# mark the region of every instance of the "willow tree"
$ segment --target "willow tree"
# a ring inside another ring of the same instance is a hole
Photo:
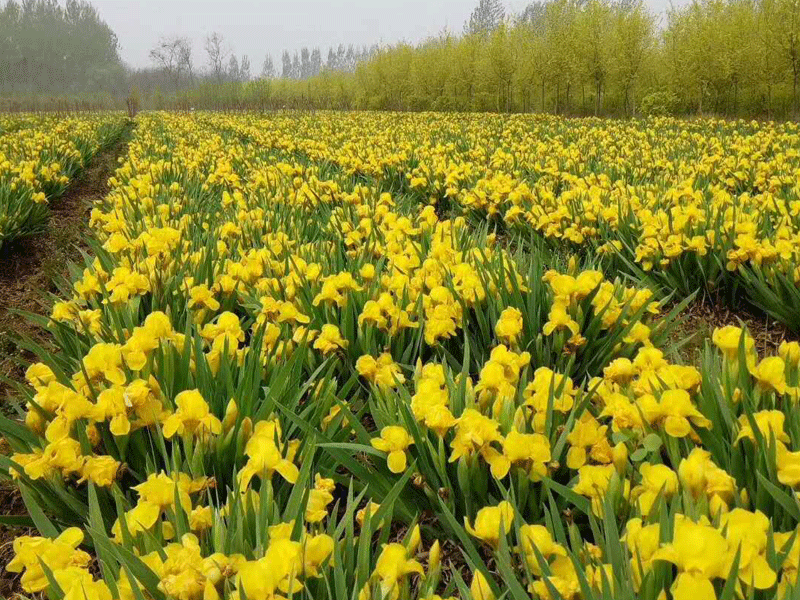
[[[470,110],[476,108],[476,90],[478,67],[478,60],[482,47],[480,37],[473,35],[467,35],[462,38],[453,50],[454,93],[457,107],[462,110]]]
[[[800,0],[778,0],[774,6],[774,27],[773,32],[783,60],[787,63],[788,69],[791,74],[792,88],[792,115],[798,117],[798,85],[800,81]]]
[[[656,42],[655,35],[655,19],[642,0],[636,0],[629,4],[620,4],[613,10],[613,20],[611,36],[612,40],[611,50],[614,59],[610,61],[610,68],[613,72],[622,92],[624,112],[626,116],[636,113],[634,93],[636,84],[648,55],[653,51]]]
[[[780,17],[779,0],[760,0],[758,4],[758,10],[756,22],[757,26],[757,50],[755,55],[757,61],[756,74],[756,81],[762,91],[764,108],[768,117],[772,117],[773,105],[773,92],[775,87],[783,78],[783,67],[778,39],[775,33],[777,24]]]
[[[508,28],[505,24],[500,24],[491,35],[486,53],[488,82],[490,89],[496,90],[496,110],[510,111],[513,100],[513,93],[512,84],[517,67],[517,50],[510,38]]]
[[[533,98],[538,95],[540,99],[540,109],[546,112],[545,99],[545,86],[547,75],[547,63],[548,53],[544,35],[545,29],[544,6],[542,3],[541,10],[528,10],[517,25],[520,63],[517,75],[523,104],[523,110],[532,110],[535,104]]]
[[[602,97],[602,90],[607,78],[611,60],[610,54],[611,48],[609,42],[612,24],[611,17],[612,9],[610,4],[605,0],[589,0],[583,10],[579,11],[575,20],[575,26],[579,45],[580,67],[584,76],[592,82],[595,94],[595,102],[594,115],[600,115]],[[585,111],[585,93],[583,93],[583,103]],[[586,88],[582,85],[582,90]]]

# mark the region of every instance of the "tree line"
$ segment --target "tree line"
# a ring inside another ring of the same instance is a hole
[[[500,0],[480,0],[460,32],[444,32],[417,44],[403,42],[377,47],[336,46],[323,51],[315,47],[283,52],[277,63],[267,54],[259,71],[246,56],[237,55],[220,34],[210,34],[197,53],[187,37],[162,38],[150,54],[152,66],[144,69],[126,69],[119,58],[115,36],[87,1],[68,0],[63,8],[56,0],[9,0],[0,14],[0,97],[39,92],[62,91],[118,97],[133,92],[147,108],[272,109],[276,108],[544,112],[568,115],[712,114],[733,117],[797,117],[800,112],[800,0],[696,0],[657,16],[640,0],[536,0],[517,14],[507,14]]]
[[[225,82],[248,82],[255,78],[272,79],[306,80],[324,72],[354,72],[357,66],[375,55],[380,48],[376,45],[370,47],[339,44],[337,48],[329,47],[326,60],[318,47],[310,49],[306,46],[292,54],[286,49],[282,54],[280,71],[275,65],[271,55],[267,54],[261,68],[260,75],[253,74],[249,55],[237,56],[219,33],[212,33],[205,37],[202,54],[206,61],[199,70],[195,65],[192,41],[184,36],[162,37],[149,54],[154,69],[141,69],[131,74],[134,79],[139,78],[153,70],[161,74],[174,90],[190,87],[199,82],[210,82],[219,84]]]
[[[370,47],[339,44],[337,48],[329,47],[326,60],[319,48],[310,49],[304,46],[299,52],[295,51],[293,55],[287,50],[282,52],[280,77],[284,79],[297,80],[304,80],[320,75],[323,71],[332,72],[354,72],[357,66],[369,59],[379,51],[377,44]],[[265,78],[274,79],[278,74],[272,66],[272,58],[268,55],[265,60],[261,75]]]
[[[660,18],[641,0],[535,0],[518,14],[506,14],[500,0],[480,0],[461,33],[444,32],[419,44],[400,43],[372,49],[345,69],[336,68],[337,61],[320,62],[320,53],[303,51],[293,60],[284,52],[282,73],[267,71],[257,80],[221,89],[198,85],[167,100],[171,106],[230,108],[309,108],[539,112],[585,116],[594,115],[711,114],[732,117],[796,118],[800,112],[800,0],[695,0],[684,6],[671,8]]]
[[[87,100],[102,96],[109,99],[125,93],[125,69],[119,55],[117,37],[91,4],[82,0],[67,0],[63,6],[56,0],[23,0],[19,2],[12,0],[0,6],[0,97],[21,99],[32,96],[53,95],[81,96]]]

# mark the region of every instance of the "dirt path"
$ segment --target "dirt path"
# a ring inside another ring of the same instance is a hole
[[[72,182],[62,197],[51,203],[51,215],[47,228],[42,234],[21,240],[0,249],[0,376],[19,382],[24,380],[24,363],[34,358],[19,347],[16,341],[20,335],[32,338],[47,348],[51,343],[48,333],[10,311],[19,310],[49,315],[52,305],[52,294],[59,292],[57,282],[65,280],[68,275],[68,263],[82,260],[79,249],[84,246],[85,235],[88,231],[88,215],[94,201],[103,197],[108,192],[107,181],[118,165],[118,158],[125,153],[132,129],[131,124],[124,129],[119,139],[94,157],[86,168]],[[13,555],[12,544],[14,538],[27,532],[23,529],[0,526],[0,598],[10,598],[19,591],[17,579],[4,571],[4,566]],[[6,482],[0,482],[0,515],[26,515],[25,508],[16,490]],[[14,388],[0,379],[0,410],[7,413],[12,411]]]

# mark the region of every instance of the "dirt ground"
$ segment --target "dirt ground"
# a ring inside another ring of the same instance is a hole
[[[14,388],[6,380],[20,382],[24,380],[25,363],[34,358],[17,344],[20,337],[32,339],[46,348],[51,344],[48,334],[13,311],[25,311],[48,316],[60,284],[67,280],[69,262],[82,262],[80,251],[88,228],[88,216],[93,202],[103,197],[108,192],[107,181],[117,167],[119,157],[125,153],[132,128],[128,126],[116,142],[96,155],[89,164],[72,182],[63,196],[51,202],[51,216],[46,230],[41,234],[17,241],[0,249],[0,411],[14,414]],[[7,482],[0,482],[0,514],[21,516],[26,514],[25,507],[15,488]],[[0,569],[13,557],[12,545],[15,538],[28,532],[23,528],[11,528],[0,525]],[[10,598],[19,591],[17,579],[0,570],[0,598]],[[9,450],[0,443],[0,453]]]
[[[685,308],[678,318],[681,322],[672,333],[670,342],[683,344],[678,353],[678,358],[685,364],[700,367],[703,350],[706,343],[711,341],[714,329],[729,325],[746,326],[755,341],[756,349],[761,357],[777,354],[778,348],[783,341],[800,341],[800,335],[787,329],[784,325],[764,314],[743,305],[734,309],[721,305],[716,305],[706,302],[694,302]]]

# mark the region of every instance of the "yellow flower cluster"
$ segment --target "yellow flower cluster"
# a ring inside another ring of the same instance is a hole
[[[0,247],[18,238],[36,233],[42,227],[47,214],[47,202],[64,191],[72,176],[101,148],[120,135],[124,121],[121,115],[109,114],[98,114],[65,118],[53,116],[42,117],[30,115],[6,117],[0,129]]]
[[[561,119],[549,116],[401,116],[364,113],[334,123],[325,117],[273,117],[267,130],[244,118],[232,128],[240,134],[286,152],[301,152],[316,162],[324,158],[350,174],[398,185],[421,200],[446,202],[460,213],[491,224],[526,241],[539,238],[552,247],[589,251],[611,272],[623,272],[650,280],[664,295],[678,289],[687,295],[698,290],[715,293],[743,288],[753,303],[800,331],[799,298],[785,289],[799,283],[800,189],[796,184],[800,159],[794,147],[798,133],[795,124],[711,121],[684,123],[667,118],[622,122]],[[305,202],[318,202],[314,197],[303,186]],[[260,187],[270,176],[258,177]],[[357,244],[358,231],[348,239]]]
[[[407,599],[519,597],[586,599],[617,597],[665,598],[780,597],[797,584],[800,471],[800,344],[786,341],[775,356],[760,356],[747,330],[732,326],[716,329],[699,365],[683,365],[666,344],[672,322],[650,290],[532,249],[509,232],[519,226],[576,244],[640,244],[620,224],[658,238],[671,223],[694,227],[731,212],[690,186],[677,194],[661,188],[668,178],[705,184],[724,170],[741,168],[726,159],[681,163],[677,157],[717,151],[748,154],[750,179],[724,175],[727,195],[746,181],[751,198],[788,189],[773,181],[773,171],[791,168],[795,156],[755,158],[755,146],[776,147],[789,134],[772,125],[749,125],[717,142],[703,140],[701,122],[681,133],[672,121],[654,122],[663,142],[639,135],[635,124],[565,121],[543,117],[481,117],[434,115],[199,115],[143,114],[107,197],[94,206],[90,221],[97,251],[73,280],[73,295],[54,305],[50,328],[60,352],[30,366],[22,423],[0,422],[14,452],[4,467],[24,493],[44,537],[18,539],[9,571],[22,573],[23,590],[35,594],[51,586],[49,572],[70,600],[185,600],[311,598]],[[78,548],[89,536],[104,576],[88,571],[90,557]],[[609,173],[640,182],[621,186]]]

